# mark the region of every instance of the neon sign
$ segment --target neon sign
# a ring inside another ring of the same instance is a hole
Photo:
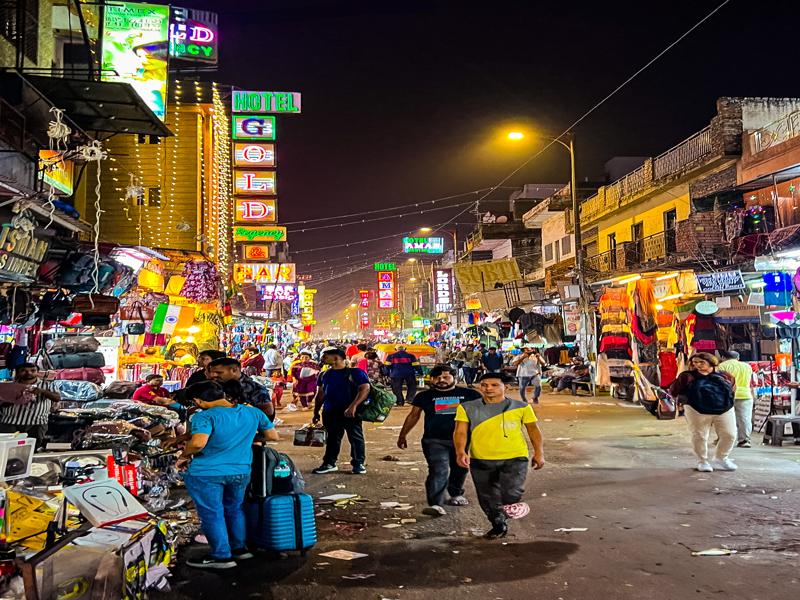
[[[276,163],[275,158],[275,148],[274,144],[249,143],[236,142],[233,144],[234,158],[234,166],[255,168],[266,167],[274,167]]]
[[[270,284],[259,286],[259,290],[261,294],[262,300],[271,301],[293,302],[298,296],[296,286],[289,284]]]
[[[276,200],[272,199],[255,199],[235,198],[235,213],[237,222],[256,223],[274,223],[277,221]]]
[[[438,237],[403,237],[403,253],[442,254],[444,251],[444,238]]]
[[[236,195],[276,195],[276,171],[254,171],[238,169],[234,169],[234,190]]]
[[[369,308],[369,290],[359,290],[360,304],[360,308]]]
[[[452,269],[434,269],[435,289],[435,312],[446,312],[452,309],[453,299]]]
[[[377,263],[374,263],[374,271],[396,271],[397,269],[396,263],[392,262],[381,262]]]
[[[286,227],[276,226],[250,226],[234,225],[234,241],[259,242],[277,242],[286,240],[287,232]]]
[[[378,285],[378,308],[383,309],[391,309],[395,308],[395,273],[390,271],[382,271],[377,273]]]
[[[193,62],[201,62],[211,64],[216,64],[218,60],[218,15],[213,12],[191,9],[172,7],[172,17],[169,27],[169,56],[175,59]]]
[[[284,284],[291,284],[295,283],[296,271],[294,263],[261,263],[247,264],[237,263],[234,267],[234,280],[238,283]]]
[[[234,90],[232,94],[232,113],[280,113],[299,114],[301,110],[301,94],[297,92],[240,91]]]
[[[247,140],[274,141],[276,133],[275,117],[271,116],[247,115],[232,115],[232,138],[235,140]]]

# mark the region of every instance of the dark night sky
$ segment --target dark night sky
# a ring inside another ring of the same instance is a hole
[[[503,123],[529,122],[544,131],[559,132],[722,1],[720,0],[653,2],[421,1],[245,0],[189,0],[182,5],[219,11],[221,23],[221,64],[216,80],[250,89],[302,91],[303,115],[278,118],[279,216],[283,222],[406,204],[493,185],[537,149],[531,143],[512,149],[487,143]],[[780,16],[786,2],[734,0],[576,128],[579,178],[600,176],[604,161],[619,155],[656,155],[705,126],[713,115],[717,96],[798,96],[796,35],[790,15]],[[289,235],[293,251],[388,234],[444,220],[458,211],[443,211],[402,220],[382,221],[360,228]],[[511,184],[565,182],[569,172],[565,153],[554,147],[512,179]],[[349,248],[295,255],[298,263],[394,247],[393,239]],[[358,284],[339,280],[329,290],[350,289]]]

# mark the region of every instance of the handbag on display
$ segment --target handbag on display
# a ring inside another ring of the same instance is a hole
[[[44,379],[52,381],[57,380],[84,381],[88,381],[99,385],[103,385],[105,381],[105,376],[103,372],[100,368],[67,368],[65,369],[57,369],[45,371],[43,375]]]
[[[73,300],[72,307],[74,312],[78,312],[84,315],[96,315],[111,316],[119,310],[120,303],[118,298],[101,294],[77,294]]]
[[[325,446],[327,439],[327,433],[324,427],[316,427],[313,425],[306,425],[294,431],[294,436],[293,445],[298,446],[321,447]]]
[[[100,346],[99,341],[93,336],[70,336],[48,341],[45,345],[46,350],[48,354],[66,354],[89,353],[95,353]]]
[[[54,292],[46,292],[40,301],[39,310],[39,314],[44,320],[53,321],[57,321],[65,319],[73,312],[72,307],[72,302],[67,295],[60,291]]]

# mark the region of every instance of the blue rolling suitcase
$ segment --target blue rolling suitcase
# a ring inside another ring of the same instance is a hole
[[[308,549],[314,546],[317,540],[313,500],[307,493],[274,495],[261,499],[245,499],[245,512],[247,525],[248,541],[251,545],[275,551],[300,551],[303,556]]]

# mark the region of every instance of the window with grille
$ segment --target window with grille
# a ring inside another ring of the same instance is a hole
[[[544,249],[544,254],[546,262],[547,261],[552,261],[553,259],[553,247],[552,242],[551,244],[547,244]]]

